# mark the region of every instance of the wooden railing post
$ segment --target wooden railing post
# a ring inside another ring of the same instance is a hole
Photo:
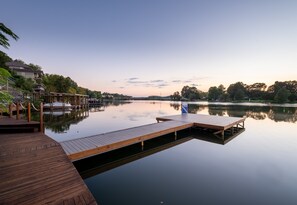
[[[40,106],[40,132],[44,132],[43,121],[43,104],[41,101]]]
[[[20,112],[19,107],[20,106],[19,102],[17,102],[16,107],[16,113],[17,111],[16,115],[16,119],[19,120],[20,119],[20,115],[19,110]]]
[[[9,106],[9,116],[11,119],[13,114],[12,107],[12,103],[10,103]]]
[[[28,116],[27,117],[29,123],[31,120],[31,105],[29,101],[27,105],[28,107]]]

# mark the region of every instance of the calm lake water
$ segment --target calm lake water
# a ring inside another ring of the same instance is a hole
[[[254,106],[246,105],[194,103],[189,105],[189,112],[203,114],[243,117],[247,117],[244,131],[226,144],[215,143],[201,139],[200,132],[181,132],[177,141],[172,134],[146,143],[143,152],[140,145],[131,146],[126,149],[81,161],[75,164],[98,203],[102,205],[116,205],[121,204],[134,205],[153,205],[168,204],[172,205],[223,204],[297,204],[297,105],[278,106],[274,107],[261,104]],[[46,115],[46,134],[59,141],[88,136],[156,122],[155,118],[159,116],[171,115],[180,113],[180,103],[153,101],[134,101],[136,102],[111,104],[101,108],[61,115]]]

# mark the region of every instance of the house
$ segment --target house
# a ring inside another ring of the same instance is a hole
[[[15,60],[11,62],[6,62],[5,64],[10,70],[14,72],[18,75],[25,77],[23,78],[31,79],[35,82],[34,85],[34,94],[38,94],[38,99],[40,96],[40,94],[44,93],[45,89],[44,90],[44,86],[41,82],[41,78],[43,75],[43,71],[39,70],[33,70],[28,64],[27,66],[24,62],[17,60]]]
[[[31,78],[29,79],[35,80],[41,78],[43,74],[43,71],[37,70],[36,71],[34,70],[29,66],[25,64],[21,61],[17,60],[13,60],[15,61],[5,63],[8,68],[12,71],[16,72],[16,74],[22,76],[26,78]]]

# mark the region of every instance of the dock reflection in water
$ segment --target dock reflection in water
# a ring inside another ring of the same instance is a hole
[[[232,135],[230,133],[226,133],[226,136],[224,140],[215,135],[196,129],[189,130],[184,130],[179,132],[177,138],[173,133],[149,140],[145,141],[145,146],[142,148],[140,144],[133,145],[123,148],[80,160],[73,162],[83,179],[86,179],[126,164],[146,157],[165,150],[189,141],[192,140],[201,140],[217,144],[224,145],[229,142],[243,132],[246,129],[241,129],[237,132]]]

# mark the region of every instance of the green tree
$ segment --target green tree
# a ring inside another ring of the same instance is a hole
[[[12,103],[12,97],[7,91],[2,89],[7,83],[8,78],[12,76],[11,75],[6,69],[2,68],[0,68],[0,110],[3,111],[7,111],[8,105],[11,101]]]
[[[280,82],[282,81],[277,81],[272,85],[268,87],[266,95],[267,99],[271,100],[275,100],[275,98],[279,90],[283,88],[286,88],[287,92],[288,90],[290,94],[288,98],[288,99],[293,102],[297,100],[296,95],[297,97],[297,81],[295,80],[293,81],[286,81]]]
[[[247,85],[246,86],[246,92],[249,98],[249,99],[260,100],[258,99],[263,99],[267,85],[264,83],[253,83],[255,84]]]
[[[10,62],[13,60],[5,53],[1,51],[0,52],[0,68],[3,68],[8,69],[8,68],[5,63]]]
[[[35,71],[42,71],[42,67],[41,66],[30,63],[29,66],[30,67]]]
[[[200,98],[200,94],[199,90],[195,87],[184,86],[182,89],[181,94],[182,97],[188,100],[196,100]]]
[[[209,88],[208,93],[208,100],[213,101],[215,101],[219,100],[224,101],[224,99],[225,87],[222,85],[217,86],[219,87],[214,86]]]
[[[19,38],[18,36],[2,23],[0,23],[0,45],[7,49],[8,49],[10,45],[9,42],[8,38],[6,37],[7,35],[16,40],[20,39]]]
[[[12,76],[14,80],[15,86],[16,87],[21,89],[25,93],[29,93],[33,92],[34,85],[35,83],[32,79],[23,77],[24,76],[16,75],[13,71],[13,75]]]
[[[279,103],[284,103],[288,101],[288,98],[290,95],[291,94],[290,91],[289,91],[284,87],[282,88],[280,88],[276,94],[274,98],[275,101]]]
[[[53,92],[66,93],[70,92],[71,93],[77,93],[78,89],[78,87],[77,83],[72,80],[71,78],[67,77],[66,78],[60,75],[52,74],[47,74],[43,76],[42,81],[42,82],[45,86],[46,93],[47,92]]]
[[[241,82],[237,82],[237,83],[229,85],[228,90],[227,88],[227,92],[232,100],[243,100],[246,95],[246,93],[245,84],[244,84]]]
[[[179,92],[177,91],[173,93],[174,94],[170,96],[173,101],[177,101],[181,100],[181,96]]]

